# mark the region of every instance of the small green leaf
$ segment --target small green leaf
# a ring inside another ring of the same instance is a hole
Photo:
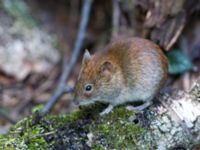
[[[3,107],[0,107],[0,112],[4,114],[8,114],[9,112],[9,110]]]
[[[167,54],[168,59],[169,63],[169,69],[168,69],[170,74],[181,74],[192,69],[193,64],[192,63],[188,56],[183,52],[177,49],[175,49],[173,50],[168,53]]]
[[[32,113],[40,112],[43,108],[45,106],[42,104],[35,106],[32,108]]]

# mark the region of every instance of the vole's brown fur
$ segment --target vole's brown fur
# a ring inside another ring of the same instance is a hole
[[[80,104],[89,104],[98,101],[106,102],[110,104],[110,109],[108,109],[103,113],[108,113],[113,106],[129,102],[142,101],[147,104],[145,107],[149,105],[153,98],[157,93],[163,85],[166,79],[167,75],[167,71],[168,65],[166,57],[158,46],[152,42],[148,40],[139,38],[133,38],[129,39],[125,39],[116,41],[107,46],[104,50],[98,52],[90,57],[89,51],[84,54],[82,67],[79,76],[75,89],[75,94],[76,100],[80,102]],[[87,85],[93,86],[90,91],[85,90]]]

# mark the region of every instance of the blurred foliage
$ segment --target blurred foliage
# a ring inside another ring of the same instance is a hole
[[[8,109],[4,108],[5,107],[0,107],[0,113],[6,114],[9,113]]]
[[[11,0],[2,0],[1,3],[1,7],[11,15],[16,18],[17,18],[17,22],[21,24],[26,24],[24,25],[30,28],[34,27],[36,24],[31,15],[30,14],[29,9],[26,3],[22,0],[16,0],[18,1],[14,0],[15,1]]]
[[[186,55],[183,51],[176,49],[173,50],[167,53],[167,55],[169,63],[169,73],[172,74],[181,74],[192,69],[193,65],[188,55]]]
[[[36,113],[41,111],[43,109],[44,105],[42,104],[38,105],[37,105],[33,107],[32,112],[32,113]]]

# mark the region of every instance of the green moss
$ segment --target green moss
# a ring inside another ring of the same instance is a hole
[[[138,139],[143,131],[143,129],[133,123],[129,121],[129,117],[133,115],[134,115],[133,112],[127,110],[121,107],[122,108],[115,109],[117,110],[107,115],[100,118],[100,122],[98,124],[94,124],[92,131],[96,138],[97,137],[102,137],[100,138],[107,142],[105,143],[107,146],[107,147],[116,149],[121,149],[125,148],[130,149],[137,149],[137,137]],[[97,143],[95,143],[94,148],[97,149],[99,148],[101,144],[98,143],[100,141],[96,141]],[[98,148],[97,146],[98,144]]]
[[[37,113],[19,122],[14,126],[12,128],[8,134],[0,137],[0,150],[2,146],[2,148],[7,150],[14,149],[59,149],[63,147],[66,147],[70,149],[79,149],[90,148],[98,150],[105,149],[120,149],[124,148],[129,149],[137,149],[137,140],[140,136],[143,130],[134,123],[129,121],[129,117],[133,116],[135,114],[132,112],[127,110],[123,107],[115,108],[114,111],[104,116],[100,116],[99,113],[105,107],[101,105],[97,105],[95,106],[85,107],[68,114],[58,116],[54,116],[50,115],[40,118]],[[92,144],[88,145],[88,134],[92,134]]]
[[[33,126],[31,125],[32,117],[28,117],[21,121],[19,123],[12,127],[12,128],[8,134],[0,137],[0,147],[1,147],[6,150],[15,149],[24,150],[31,149],[29,150],[38,149],[47,149],[47,147],[48,145],[43,137],[44,134],[48,134],[46,133],[44,133],[44,131],[42,127],[38,126]]]

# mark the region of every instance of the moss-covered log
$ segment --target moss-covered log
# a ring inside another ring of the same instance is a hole
[[[156,104],[143,112],[136,113],[127,110],[123,105],[116,108],[109,115],[101,116],[98,114],[106,107],[98,104],[94,106],[85,107],[68,114],[59,116],[53,116],[49,115],[42,118],[36,113],[31,116],[26,118],[14,125],[8,134],[0,136],[0,148],[5,150],[16,149],[24,150],[25,149],[132,149],[140,150],[157,149],[161,150],[170,149],[191,149],[200,143],[200,89],[200,80],[189,93],[179,92],[170,96],[163,95],[158,98],[161,102],[160,104]]]
[[[89,108],[85,108],[76,111],[70,114],[59,116],[47,116],[41,119],[37,114],[26,118],[15,125],[10,131],[7,135],[1,136],[0,141],[0,146],[4,149],[63,149],[77,149],[92,148],[97,149],[106,148],[117,148],[129,147],[131,148],[136,147],[137,142],[139,137],[144,130],[129,120],[135,113],[128,111],[122,107],[117,109],[113,112],[108,115],[102,117],[98,115],[100,108],[99,106],[93,106]]]

